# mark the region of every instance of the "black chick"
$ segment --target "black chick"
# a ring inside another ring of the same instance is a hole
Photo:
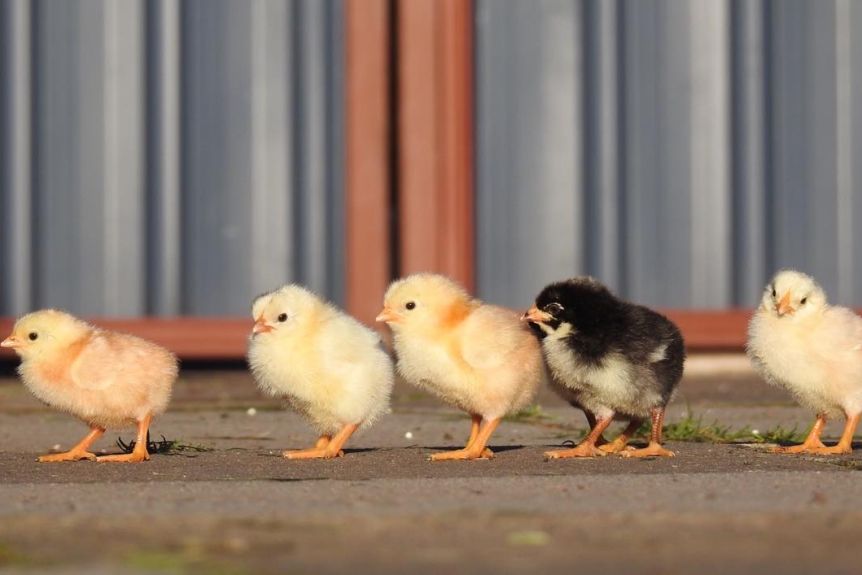
[[[534,305],[523,317],[540,340],[555,390],[573,405],[581,405],[589,419],[596,419],[588,435],[576,448],[546,452],[546,458],[587,457],[616,453],[631,457],[670,456],[675,454],[661,446],[662,427],[665,409],[682,377],[685,354],[683,339],[677,326],[661,314],[642,306],[620,300],[599,282],[591,278],[575,278],[546,286],[537,297]],[[626,451],[626,443],[648,415],[653,426],[647,448]],[[615,417],[630,420],[629,425],[612,443],[596,446],[604,431]]]

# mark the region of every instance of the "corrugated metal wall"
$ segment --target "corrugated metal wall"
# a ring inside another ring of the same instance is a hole
[[[649,304],[673,307],[720,307],[755,304],[771,272],[786,265],[808,270],[822,281],[834,301],[862,305],[862,217],[862,2],[850,0],[624,0],[476,0],[477,248],[479,292],[488,299],[523,308],[547,281],[578,273],[593,273],[629,297]]]
[[[343,30],[341,0],[0,0],[0,273],[0,314],[13,314],[36,307],[59,306],[78,313],[115,315],[246,314],[253,295],[289,280],[301,281],[339,301],[343,298],[343,156]]]

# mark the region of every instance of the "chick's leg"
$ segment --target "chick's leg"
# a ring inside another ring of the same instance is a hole
[[[818,454],[848,454],[852,452],[852,440],[860,419],[860,413],[852,416],[848,416],[842,436],[836,446],[816,448],[814,452]]]
[[[588,435],[582,442],[572,449],[547,451],[544,455],[546,459],[555,459],[581,457],[586,457],[605,456],[605,452],[596,447],[596,443],[613,419],[613,416],[599,417]]]
[[[132,453],[102,456],[97,458],[97,462],[106,462],[135,463],[149,460],[149,454],[147,448],[147,443],[148,429],[152,418],[152,414],[147,414],[143,419],[138,422],[137,434],[135,446]]]
[[[802,444],[784,447],[776,447],[772,449],[773,453],[793,454],[808,453],[816,453],[818,449],[827,447],[822,442],[820,438],[823,429],[826,423],[826,416],[824,412],[817,415],[815,423],[804,442]]]
[[[40,456],[37,461],[42,462],[56,462],[86,460],[96,461],[97,457],[94,453],[89,452],[90,446],[103,435],[106,429],[96,426],[91,426],[91,432],[70,450],[66,452]]]
[[[587,420],[590,431],[596,426],[597,420],[596,416],[591,412],[581,407],[576,402],[570,402],[573,407],[580,409],[582,409],[585,416]],[[595,444],[596,446],[600,446],[604,445],[608,443],[605,439],[603,435],[600,435],[597,440]]]
[[[464,449],[468,450],[478,437],[482,420],[482,416],[477,414],[471,414],[471,432],[467,443]],[[487,446],[482,453],[482,458],[488,459],[493,458],[494,454]]]
[[[462,450],[452,451],[433,454],[430,458],[431,461],[486,459],[492,458],[493,454],[486,446],[489,439],[499,424],[500,420],[499,418],[484,420],[484,425],[481,426],[475,438]]]
[[[619,453],[625,450],[630,439],[642,424],[642,420],[637,418],[631,420],[627,427],[611,442],[603,445],[599,445],[599,449],[607,453]]]
[[[342,447],[358,427],[358,424],[348,424],[341,429],[336,435],[327,440],[323,447],[316,447],[311,449],[298,451],[287,451],[282,454],[286,459],[329,459],[343,456]],[[325,436],[318,439],[318,445],[323,442]]]
[[[630,451],[625,451],[620,454],[624,457],[633,457],[638,458],[659,456],[666,457],[674,457],[675,453],[662,447],[662,431],[664,415],[664,407],[659,407],[651,409],[651,421],[652,427],[651,432],[650,441],[647,447]]]

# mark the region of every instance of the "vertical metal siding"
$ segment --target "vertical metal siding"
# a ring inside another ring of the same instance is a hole
[[[253,0],[248,2],[185,0],[94,0],[54,1],[0,0],[2,86],[2,147],[0,151],[0,224],[4,241],[0,249],[0,314],[15,314],[34,307],[57,306],[82,314],[139,315],[243,315],[253,295],[287,281],[301,281],[339,301],[344,296],[340,231],[331,229],[342,221],[342,113],[341,0]]]
[[[862,256],[854,249],[862,235],[862,55],[862,39],[852,31],[862,29],[862,4],[846,0],[727,0],[708,2],[677,0],[542,0],[537,2],[478,0],[476,10],[478,281],[481,296],[513,306],[524,306],[548,280],[584,273],[596,275],[630,298],[661,307],[721,307],[755,304],[768,277],[779,267],[797,267],[814,273],[836,301],[862,306]],[[571,142],[557,137],[561,130],[573,134]]]

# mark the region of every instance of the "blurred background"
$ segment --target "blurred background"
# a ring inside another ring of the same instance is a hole
[[[436,270],[453,275],[490,301],[523,309],[547,281],[584,273],[595,275],[629,298],[664,308],[723,309],[752,306],[775,269],[791,265],[814,274],[838,303],[862,306],[862,259],[853,249],[862,239],[862,4],[849,0],[532,0],[0,0],[0,315],[10,316],[47,305],[96,316],[245,316],[253,296],[290,280],[307,284],[367,320],[376,312],[389,279],[416,270]]]

